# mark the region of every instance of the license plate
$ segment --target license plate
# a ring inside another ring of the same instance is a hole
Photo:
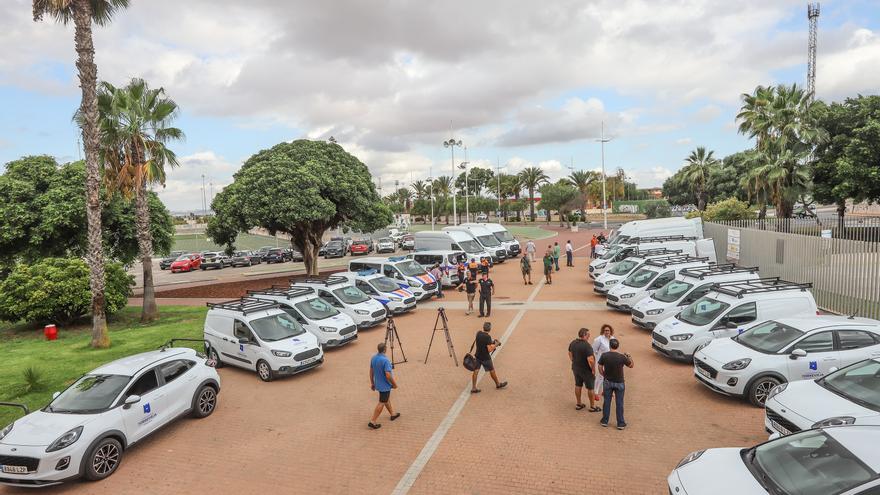
[[[29,469],[25,466],[2,465],[2,473],[17,474],[27,474]]]
[[[780,425],[776,422],[771,420],[770,422],[774,429],[778,431],[780,434],[785,435],[790,435],[791,433],[790,431]]]
[[[710,373],[707,371],[699,367],[696,367],[697,372],[702,375],[706,377],[711,378]]]
[[[303,365],[311,364],[311,363],[316,361],[319,358],[315,357],[312,357],[314,358],[309,358],[302,361],[301,362],[300,364]]]

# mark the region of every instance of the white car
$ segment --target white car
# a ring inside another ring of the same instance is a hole
[[[681,269],[692,267],[703,267],[708,266],[708,258],[699,258],[686,255],[657,259],[650,259],[619,284],[608,290],[606,305],[616,310],[629,312],[633,306],[673,280]]]
[[[173,347],[172,341],[159,350],[134,355],[105,364],[81,377],[61,393],[56,392],[48,405],[13,422],[0,431],[0,483],[20,487],[34,487],[47,486],[82,477],[93,481],[107,478],[117,470],[127,449],[172,421],[187,414],[201,419],[212,414],[216,407],[220,388],[220,379],[211,362],[192,349]]]
[[[832,370],[869,358],[880,357],[880,322],[862,318],[823,315],[794,318],[781,318],[760,323],[732,338],[714,341],[694,355],[694,374],[699,381],[714,391],[728,395],[744,397],[757,406],[762,406],[773,388],[782,383],[820,378]]]
[[[404,285],[406,289],[413,293],[417,300],[429,299],[437,293],[438,282],[420,264],[405,256],[385,257],[370,257],[349,261],[349,272],[362,272],[371,271],[382,274]]]
[[[387,237],[379,239],[376,243],[376,254],[385,253],[394,253],[396,249],[396,243],[392,238]]]
[[[758,267],[742,267],[732,264],[722,264],[709,266],[686,268],[681,270],[675,279],[636,304],[632,308],[632,321],[634,325],[651,330],[661,321],[673,316],[683,308],[689,305],[707,294],[716,283],[758,279]]]
[[[352,318],[334,307],[318,296],[314,289],[310,287],[274,287],[269,289],[257,290],[249,290],[247,296],[276,303],[285,312],[292,317],[310,333],[315,336],[319,344],[323,347],[339,347],[354,342],[357,338],[357,326]]]
[[[736,282],[719,283],[705,296],[686,307],[672,318],[661,321],[652,332],[652,346],[655,351],[673,359],[690,362],[695,352],[707,345],[714,339],[736,336],[754,323],[771,319],[819,313],[814,298],[808,290],[811,285],[783,281],[776,277]]]
[[[351,272],[342,272],[334,275],[343,277],[355,284],[358,289],[385,306],[389,313],[395,315],[411,311],[416,308],[416,297],[407,285],[378,273],[374,273],[371,269],[359,273]]]
[[[443,287],[454,287],[459,285],[457,270],[458,263],[464,263],[467,259],[466,253],[462,251],[444,250],[425,250],[406,255],[408,259],[412,259],[426,270],[430,270],[435,264],[440,267],[444,274],[440,282]]]
[[[765,403],[765,429],[774,436],[785,435],[816,427],[852,424],[880,425],[880,357],[861,361],[839,370],[834,371],[819,379],[783,383],[772,389]]]
[[[324,360],[323,351],[315,336],[308,332],[275,302],[253,298],[243,298],[220,303],[206,303],[209,308],[204,325],[204,336],[209,357],[215,361],[218,367],[227,364],[255,371],[261,380],[268,382],[279,376],[296,374],[320,366]]]
[[[668,493],[675,495],[766,495],[770,494],[825,495],[875,495],[880,493],[880,449],[876,448],[880,440],[880,427],[852,425],[814,429],[772,440],[750,448],[717,448],[692,452],[681,461],[668,477]]]
[[[306,287],[314,291],[321,299],[348,316],[357,324],[358,329],[369,328],[379,324],[387,318],[387,311],[383,305],[367,295],[346,278],[337,276],[323,277],[314,277],[292,282],[291,287]]]
[[[596,277],[593,287],[594,292],[600,294],[607,294],[609,290],[624,280],[637,269],[643,265],[648,259],[658,259],[681,255],[681,250],[670,250],[662,248],[645,251],[637,255],[631,255],[618,262],[614,262],[609,269]]]

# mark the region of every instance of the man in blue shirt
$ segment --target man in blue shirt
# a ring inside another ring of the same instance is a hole
[[[379,343],[377,347],[378,352],[371,358],[370,371],[371,390],[379,391],[379,402],[375,408],[372,418],[368,425],[371,429],[378,429],[382,425],[376,422],[384,407],[387,409],[390,415],[390,420],[395,421],[400,415],[400,413],[394,413],[390,400],[391,389],[398,388],[392,372],[392,363],[385,354],[386,348],[386,343]]]

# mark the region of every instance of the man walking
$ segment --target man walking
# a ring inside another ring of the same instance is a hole
[[[604,378],[603,401],[603,414],[600,424],[606,428],[610,419],[611,400],[613,394],[615,401],[616,417],[618,430],[624,430],[627,425],[624,418],[624,366],[633,368],[634,364],[630,354],[622,354],[617,351],[620,342],[613,337],[610,341],[610,350],[601,355],[598,364],[600,373]]]
[[[570,240],[569,239],[566,243],[565,249],[566,253],[566,266],[571,267],[573,267],[573,248]]]
[[[489,273],[484,273],[481,280],[479,282],[479,290],[480,294],[479,303],[479,317],[490,317],[491,311],[491,298],[494,294],[495,290],[494,287],[494,283],[489,277]],[[486,306],[486,311],[484,314],[484,302]]]
[[[556,271],[559,271],[559,263],[558,263],[561,252],[561,249],[558,243],[558,241],[555,241],[552,250],[552,255],[555,268]]]
[[[578,332],[578,337],[569,344],[568,353],[572,366],[575,382],[576,410],[580,410],[586,407],[582,402],[582,390],[585,385],[587,392],[590,407],[589,412],[597,412],[602,409],[595,407],[594,397],[592,392],[595,382],[595,361],[592,347],[589,343],[590,331],[586,328],[581,328]]]
[[[535,261],[535,257],[536,247],[534,242],[531,239],[527,241],[526,246],[526,252],[528,255],[530,263]]]
[[[489,373],[496,385],[496,389],[500,389],[507,386],[507,381],[502,382],[498,379],[491,356],[491,353],[501,344],[490,336],[491,326],[491,322],[484,322],[482,331],[478,331],[475,338],[475,352],[474,356],[480,363],[482,368]],[[471,393],[478,393],[482,391],[477,388],[477,381],[480,368],[478,367],[472,372],[472,388]]]
[[[465,277],[464,281],[457,287],[457,291],[461,291],[465,289],[468,303],[468,308],[465,315],[470,315],[473,311],[473,303],[476,292],[477,283],[474,278],[470,276],[469,272]]]
[[[385,354],[386,348],[386,343],[379,343],[377,347],[377,353],[372,358],[370,364],[370,372],[371,390],[379,392],[379,401],[375,408],[371,419],[367,426],[372,429],[378,429],[382,425],[376,422],[384,407],[389,412],[391,421],[397,420],[401,413],[394,413],[390,398],[391,389],[397,389],[397,384],[392,371],[392,363]]]
[[[523,256],[520,261],[522,274],[524,282],[524,285],[532,285],[531,278],[531,263],[528,256]]]
[[[553,260],[549,246],[543,258],[543,266],[546,285],[552,284],[552,280]]]

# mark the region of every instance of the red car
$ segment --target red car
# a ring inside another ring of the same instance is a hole
[[[368,241],[353,241],[350,247],[350,251],[351,255],[362,254],[369,254],[370,251]]]
[[[170,269],[172,273],[179,272],[189,272],[200,268],[201,262],[201,256],[196,253],[191,254],[187,254],[180,256],[177,260],[172,263]]]

